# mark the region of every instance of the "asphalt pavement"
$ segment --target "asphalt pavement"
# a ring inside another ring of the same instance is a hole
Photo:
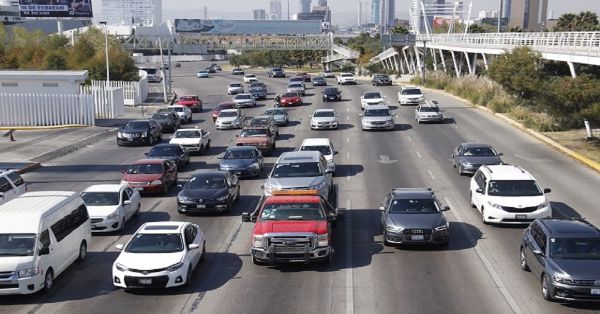
[[[417,124],[414,120],[414,106],[398,107],[396,95],[399,87],[372,87],[368,81],[355,86],[341,86],[343,102],[321,103],[320,93],[323,87],[309,88],[304,106],[289,108],[291,124],[280,129],[276,156],[266,158],[266,170],[261,179],[243,180],[241,198],[232,211],[225,215],[184,216],[177,213],[174,187],[167,196],[143,197],[141,214],[129,223],[124,232],[94,236],[88,260],[72,266],[58,278],[52,291],[33,295],[0,297],[0,313],[235,313],[541,313],[598,312],[598,305],[549,303],[542,299],[539,280],[520,270],[518,257],[519,241],[524,227],[501,227],[484,225],[478,212],[469,206],[468,185],[470,177],[458,175],[450,162],[451,149],[463,141],[480,141],[494,145],[505,161],[522,166],[533,174],[543,187],[553,188],[549,196],[555,216],[581,216],[600,226],[600,215],[596,210],[600,177],[594,172],[487,113],[436,92],[426,92],[426,98],[438,101],[446,118],[444,124]],[[337,203],[344,215],[334,234],[334,262],[330,265],[307,265],[255,266],[249,254],[252,223],[241,223],[240,212],[253,210],[262,193],[260,186],[279,154],[296,149],[305,137],[329,137],[339,152],[336,171]],[[111,266],[118,253],[114,246],[127,240],[143,222],[162,220],[185,220],[198,224],[207,236],[207,259],[193,276],[193,282],[189,287],[164,291],[125,291],[112,287]],[[383,247],[378,206],[392,187],[431,187],[442,202],[452,208],[449,213],[451,240],[448,248],[430,247]],[[117,147],[113,136],[46,163],[40,168],[25,175],[31,190],[67,190],[80,191],[92,184],[119,182],[122,168],[142,157],[149,147]],[[206,67],[206,63],[185,63],[184,67],[174,69],[173,86],[178,95],[199,94],[204,102],[204,111],[193,116],[193,124],[211,132],[212,141],[211,150],[203,155],[194,157],[178,178],[184,181],[194,170],[218,167],[218,157],[234,142],[236,130],[214,130],[210,111],[218,102],[230,99],[226,94],[226,83],[241,81],[241,77],[222,72],[207,79],[196,79],[195,72]],[[397,114],[395,131],[363,132],[360,127],[360,94],[371,90],[380,90]],[[316,108],[335,108],[339,114],[340,130],[312,131],[307,124],[310,115]],[[269,79],[262,70],[254,72],[269,86],[269,100],[261,101],[255,109],[243,109],[252,117],[272,106],[274,94],[283,92],[288,79]]]

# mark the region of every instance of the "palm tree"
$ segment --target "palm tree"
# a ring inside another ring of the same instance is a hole
[[[577,24],[577,15],[571,13],[567,13],[560,16],[555,27],[554,26],[554,31],[575,31]]]
[[[586,11],[584,12],[580,12],[576,19],[576,30],[579,31],[594,31],[597,27],[599,24],[598,17],[596,13],[590,11]]]

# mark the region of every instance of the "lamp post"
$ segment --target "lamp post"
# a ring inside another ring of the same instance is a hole
[[[105,37],[105,47],[106,67],[106,86],[108,89],[110,80],[109,61],[109,58],[108,53],[109,49],[108,48],[108,33],[107,22],[101,21],[103,22],[97,22],[101,25],[104,25]]]

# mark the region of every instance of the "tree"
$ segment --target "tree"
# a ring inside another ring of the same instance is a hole
[[[594,123],[600,119],[597,102],[600,97],[599,80],[595,79],[588,75],[580,75],[576,78],[566,77],[555,77],[545,82],[543,89],[543,95],[539,103],[542,109],[557,119],[564,127],[571,128],[582,127],[584,119],[593,119]]]
[[[543,78],[542,61],[540,54],[533,52],[529,47],[519,47],[510,52],[505,53],[497,57],[489,67],[489,76],[504,87],[508,92],[524,98],[530,98],[539,92],[541,83]]]
[[[409,34],[409,30],[406,28],[402,26],[397,26],[389,30],[392,34]]]
[[[557,21],[557,23],[553,29],[555,31],[574,31],[576,27],[577,23],[577,16],[574,14],[570,13],[566,13],[566,14],[561,15]]]
[[[67,68],[67,62],[63,54],[62,54],[58,52],[51,52],[45,56],[43,67],[44,70],[66,70]]]
[[[572,13],[567,13],[560,16],[555,27],[554,26],[553,31],[561,31],[565,32],[572,31],[594,31],[600,29],[600,23],[597,14],[593,12],[589,11],[584,11],[586,12],[581,12],[577,15]]]

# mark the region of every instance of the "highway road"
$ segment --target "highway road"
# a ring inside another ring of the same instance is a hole
[[[323,104],[320,100],[322,87],[309,89],[304,106],[290,108],[290,126],[282,128],[277,144],[278,154],[296,149],[305,137],[330,137],[339,153],[335,181],[338,192],[338,205],[344,214],[334,238],[334,263],[330,265],[290,265],[263,267],[253,265],[249,254],[252,223],[241,223],[240,213],[254,208],[261,194],[262,179],[243,180],[241,200],[230,214],[223,216],[183,216],[176,212],[175,187],[168,196],[148,196],[143,198],[142,213],[121,233],[95,236],[87,261],[74,265],[58,278],[52,291],[28,296],[0,297],[0,313],[393,313],[537,313],[598,312],[598,305],[549,303],[543,300],[539,280],[520,270],[518,255],[520,237],[524,227],[501,227],[484,225],[478,212],[469,206],[468,191],[469,176],[459,176],[449,160],[453,148],[463,141],[480,141],[494,145],[508,163],[520,165],[532,173],[543,186],[554,190],[549,195],[555,216],[581,216],[600,226],[600,214],[596,211],[599,195],[600,176],[516,129],[488,114],[437,92],[426,92],[426,98],[438,101],[447,120],[442,124],[417,124],[414,120],[414,107],[397,107],[396,94],[399,86],[373,88],[368,81],[355,86],[341,86],[343,102]],[[162,220],[185,220],[199,224],[208,238],[208,259],[194,275],[192,286],[163,291],[125,291],[112,287],[111,266],[119,252],[113,246],[125,242],[143,222]],[[392,187],[432,187],[440,200],[451,207],[449,214],[451,239],[448,249],[432,247],[383,247],[378,206]],[[31,190],[67,190],[80,191],[92,184],[119,182],[122,170],[130,163],[143,157],[148,147],[117,147],[113,137],[47,163],[41,168],[25,175]],[[215,74],[210,79],[197,79],[194,74],[208,63],[183,63],[183,67],[174,69],[173,85],[178,94],[199,94],[206,108],[201,114],[195,114],[193,123],[210,131],[212,136],[212,150],[205,155],[192,157],[192,162],[180,174],[180,179],[187,178],[194,170],[218,167],[218,157],[235,139],[236,130],[220,131],[214,129],[210,112],[216,103],[230,98],[226,93],[226,84],[242,79],[224,72]],[[381,90],[397,114],[395,130],[386,132],[362,132],[360,126],[360,94],[371,90]],[[308,124],[309,116],[315,108],[335,108],[340,116],[340,130],[311,131]],[[254,72],[269,86],[269,92],[282,92],[288,79],[269,79],[262,70]],[[248,115],[253,116],[272,106],[272,100],[266,100],[253,109],[245,109]],[[267,157],[266,162],[269,170],[277,157]]]

